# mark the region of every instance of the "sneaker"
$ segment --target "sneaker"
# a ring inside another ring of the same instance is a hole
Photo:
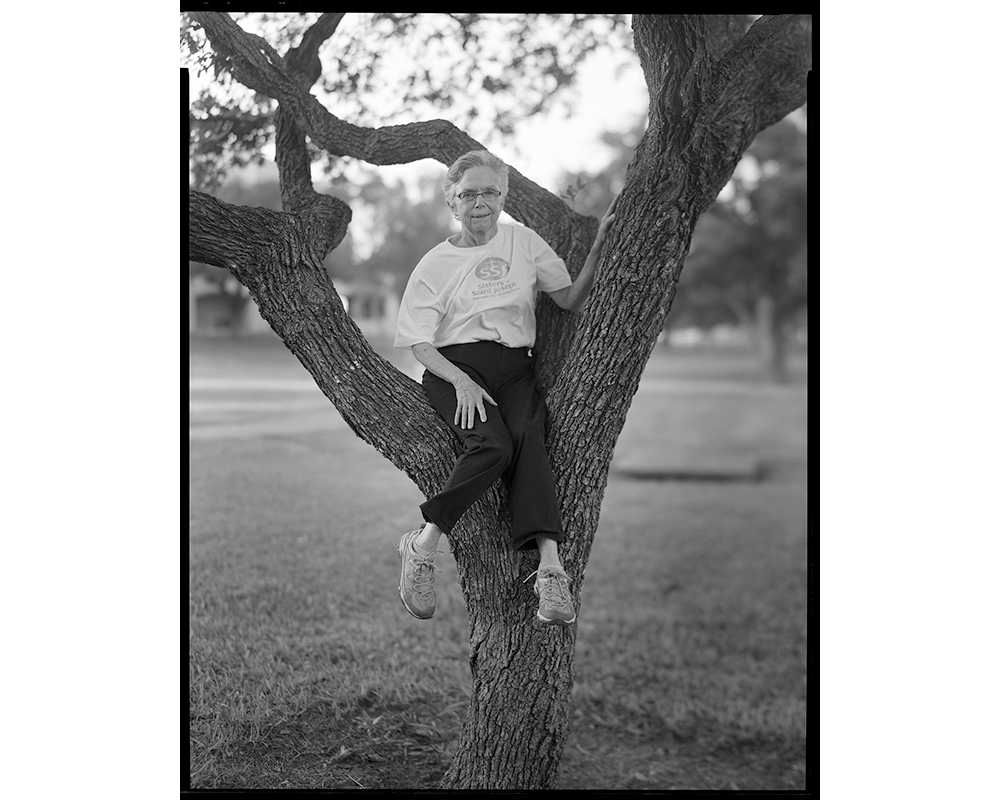
[[[401,537],[398,548],[401,565],[401,574],[399,586],[399,595],[404,606],[411,615],[419,619],[428,619],[433,616],[436,606],[434,587],[434,570],[440,571],[434,564],[436,551],[429,554],[417,551],[413,542],[422,529],[416,529],[405,534]]]
[[[534,587],[535,594],[539,597],[539,605],[537,613],[537,618],[543,625],[569,625],[575,622],[576,617],[571,598],[568,576],[565,571],[558,567],[543,567],[533,574],[537,575]]]

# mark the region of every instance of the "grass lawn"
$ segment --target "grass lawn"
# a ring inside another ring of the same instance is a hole
[[[429,623],[406,615],[396,593],[398,536],[418,524],[421,496],[403,475],[353,435],[281,342],[269,337],[249,340],[191,339],[190,657],[189,661],[191,788],[432,789],[443,774],[458,735],[470,690],[467,620],[451,557],[440,558],[439,611]],[[797,355],[791,385],[776,388],[757,381],[753,363],[743,353],[657,350],[648,366],[615,457],[657,444],[673,459],[753,458],[761,465],[759,481],[634,480],[613,469],[582,591],[572,726],[559,775],[564,789],[804,789],[805,783],[806,703],[806,433],[804,364]]]

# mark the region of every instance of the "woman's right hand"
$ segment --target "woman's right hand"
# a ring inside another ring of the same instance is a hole
[[[498,405],[487,392],[468,376],[463,376],[454,384],[457,398],[457,406],[455,415],[454,424],[459,426],[463,429],[472,429],[475,421],[475,415],[477,410],[482,421],[485,422],[487,418],[484,400],[494,406]]]

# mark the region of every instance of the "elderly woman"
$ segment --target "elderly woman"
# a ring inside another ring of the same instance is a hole
[[[576,620],[568,578],[559,560],[558,543],[564,541],[552,474],[544,444],[546,408],[534,382],[535,292],[542,289],[563,309],[578,311],[590,292],[596,263],[613,214],[614,203],[603,219],[590,255],[575,282],[563,262],[540,236],[526,227],[498,223],[508,188],[508,166],[487,151],[472,151],[459,158],[448,170],[443,185],[447,204],[461,224],[461,231],[432,249],[418,262],[405,289],[399,313],[395,347],[408,348],[426,369],[421,383],[430,402],[465,444],[443,489],[420,506],[425,525],[402,536],[398,549],[401,562],[400,597],[406,609],[418,619],[429,619],[435,611],[434,562],[440,535],[447,536],[466,510],[501,477],[509,489],[512,549],[538,548],[540,552],[534,588],[539,600],[537,619],[544,624],[570,625]]]

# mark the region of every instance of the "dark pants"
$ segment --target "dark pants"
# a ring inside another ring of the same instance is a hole
[[[535,537],[541,535],[562,542],[564,538],[545,441],[546,406],[536,387],[533,356],[527,348],[512,349],[491,341],[440,347],[440,353],[465,372],[497,402],[497,408],[485,402],[487,420],[484,424],[476,411],[473,429],[463,429],[454,424],[457,401],[456,391],[451,384],[427,371],[423,377],[423,388],[433,406],[464,442],[465,447],[443,489],[421,506],[422,516],[448,534],[465,511],[502,476],[508,489],[511,520],[511,543],[513,549],[536,547]]]

